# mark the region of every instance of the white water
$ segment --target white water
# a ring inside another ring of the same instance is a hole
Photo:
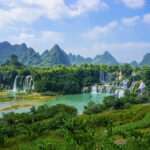
[[[129,80],[123,80],[122,84],[122,88],[127,89],[128,88],[128,84]]]
[[[100,73],[100,82],[103,83],[105,82],[104,73]]]
[[[106,89],[106,93],[110,94],[111,90],[112,87],[107,87]]]
[[[92,86],[91,89],[91,94],[97,94],[97,86]]]
[[[15,79],[13,87],[13,91],[16,92],[17,90],[17,84],[18,74],[15,78]]]
[[[34,82],[32,86],[32,80],[33,82],[32,76],[28,76],[30,75],[26,76],[25,80],[24,81],[24,86],[23,87],[24,91],[27,91],[31,89],[34,89]]]
[[[140,85],[138,89],[139,91],[140,89],[140,94],[142,94],[143,93],[146,86],[145,85],[143,81],[140,81]]]
[[[119,96],[117,97],[119,98],[124,97],[124,95],[125,91],[122,89],[118,90],[116,90],[115,93],[115,95]]]
[[[106,74],[108,81],[111,81],[111,77],[109,73],[106,73]]]
[[[122,80],[122,72],[120,70],[119,76],[119,80]]]

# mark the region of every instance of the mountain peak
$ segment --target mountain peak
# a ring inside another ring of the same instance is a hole
[[[138,63],[135,61],[133,61],[129,64],[132,66],[138,66]]]
[[[27,49],[27,47],[26,43],[22,43],[21,45],[23,49]]]
[[[119,64],[115,58],[111,55],[112,54],[107,51],[106,51],[101,55],[97,55],[94,60],[93,63],[96,64],[100,64],[113,65],[118,65]]]
[[[143,59],[140,63],[139,65],[142,66],[146,65],[150,65],[150,53],[148,53],[144,55]]]
[[[57,44],[55,44],[52,49],[56,49],[60,50],[60,46]]]
[[[68,55],[58,46],[60,45],[55,44],[49,52],[46,51],[43,55],[42,53],[43,65],[46,64],[46,66],[55,66],[59,64],[63,64],[64,65],[69,66],[71,65]]]
[[[105,55],[111,56],[110,55],[112,56],[111,53],[108,52],[110,51],[106,51],[102,54]]]
[[[2,42],[0,44],[1,48],[5,48],[3,49],[11,47],[11,44],[7,41]]]

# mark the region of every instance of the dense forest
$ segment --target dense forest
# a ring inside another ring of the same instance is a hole
[[[139,84],[138,81],[143,81],[146,86],[146,88],[142,94],[139,94],[136,90],[132,92],[127,88],[123,97],[119,97],[112,95],[105,97],[102,104],[97,104],[91,101],[84,109],[83,113],[79,115],[77,109],[74,107],[63,104],[59,104],[54,106],[42,105],[38,107],[32,107],[29,112],[17,113],[12,112],[4,114],[2,118],[0,118],[0,149],[31,150],[88,150],[125,150],[129,149],[134,150],[140,150],[149,149],[150,145],[150,104],[150,67],[146,66],[142,67],[137,66],[133,67],[128,64],[118,65],[97,65],[85,63],[79,66],[73,65],[69,67],[60,64],[52,67],[28,67],[19,62],[17,55],[12,55],[10,60],[5,61],[0,67],[0,90],[4,91],[7,89],[12,89],[16,75],[18,80],[17,84],[18,90],[22,90],[24,81],[28,77],[32,78],[31,84],[35,84],[34,89],[29,89],[30,92],[37,92],[43,95],[51,95],[55,93],[60,94],[72,94],[81,93],[84,87],[89,87],[95,84],[103,85],[100,79],[100,73],[107,74],[112,78],[108,81],[110,85],[118,79],[118,85],[119,83],[119,76],[122,75],[122,80],[127,79],[129,80],[127,87],[131,86],[133,82],[137,81],[137,85],[135,87]]]

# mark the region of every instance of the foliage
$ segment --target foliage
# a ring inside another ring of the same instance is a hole
[[[96,103],[92,101],[90,102],[89,102],[87,106],[84,107],[84,109],[83,114],[87,114],[88,115],[93,114],[97,114],[102,112],[106,110],[106,106],[103,104],[96,104]]]

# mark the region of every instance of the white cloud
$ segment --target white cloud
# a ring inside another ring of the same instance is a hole
[[[95,39],[100,37],[101,36],[105,36],[113,30],[111,29],[113,29],[119,24],[115,21],[112,22],[104,26],[97,26],[87,32],[81,34],[82,37],[87,38]]]
[[[145,4],[146,0],[121,0],[127,7],[132,8],[134,9],[143,7]]]
[[[14,44],[17,43],[21,44],[22,43],[26,43],[31,47],[32,47],[37,51],[41,52],[49,47],[51,47],[55,44],[58,43],[58,44],[63,42],[64,41],[64,37],[63,33],[58,32],[46,31],[42,31],[44,32],[40,32],[39,36],[38,34],[34,34],[22,33],[17,36],[15,35],[16,36],[11,36],[9,40],[10,42]]]
[[[89,11],[96,11],[99,9],[104,9],[108,8],[108,5],[101,0],[77,0],[75,3],[68,6],[65,2],[65,0],[14,0],[16,1],[8,0],[4,1],[0,0],[0,4],[6,5],[7,9],[0,9],[0,18],[1,22],[0,25],[5,25],[3,24],[10,23],[15,21],[19,21],[27,23],[32,23],[39,18],[39,17],[44,16],[50,19],[58,19],[66,17],[75,17],[80,15]]]
[[[134,26],[136,23],[140,18],[139,16],[135,16],[131,18],[124,18],[122,19],[122,23],[127,26]]]
[[[149,14],[145,14],[143,17],[143,22],[148,23],[146,24],[150,24],[150,12]]]

